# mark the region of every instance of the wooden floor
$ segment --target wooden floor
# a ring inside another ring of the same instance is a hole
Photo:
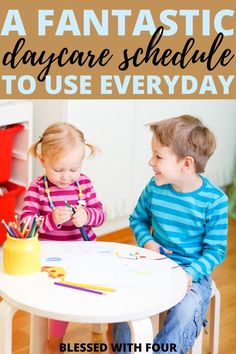
[[[230,220],[229,225],[229,233],[228,256],[226,261],[219,267],[214,272],[213,276],[221,293],[221,306],[220,347],[219,354],[236,354],[236,220]],[[29,354],[28,346],[29,338],[28,332],[29,330],[29,315],[19,310],[14,317],[13,330],[13,354]],[[90,325],[86,325],[70,324],[67,333],[67,341],[71,343],[76,342],[91,342],[102,343],[106,342],[105,334],[102,335],[92,334]],[[103,241],[113,241],[125,243],[135,244],[134,240],[130,231],[128,229],[98,238]],[[206,334],[204,334],[204,347],[203,354],[208,354],[207,341],[208,339]]]

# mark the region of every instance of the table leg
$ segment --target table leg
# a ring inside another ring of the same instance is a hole
[[[17,309],[7,303],[4,300],[0,302],[0,353],[3,354],[12,354],[12,320],[14,315],[17,310]]]
[[[147,352],[152,353],[151,347],[153,342],[153,329],[152,322],[150,318],[144,318],[146,319],[142,319],[128,322],[131,332],[132,353],[140,353],[144,354],[149,353]]]
[[[37,316],[31,314],[30,327],[30,354],[44,354],[44,344],[46,340],[48,337],[48,319],[46,318],[41,317]]]
[[[100,324],[92,324],[92,332],[96,334],[102,334],[107,331],[107,324],[103,324],[104,323]]]

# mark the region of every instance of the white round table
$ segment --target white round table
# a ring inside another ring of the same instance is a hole
[[[143,343],[144,349],[145,343],[152,343],[153,333],[150,317],[166,310],[178,303],[185,296],[187,289],[187,278],[183,269],[171,260],[155,252],[134,246],[125,244],[104,242],[67,242],[43,241],[42,246],[42,265],[62,267],[67,271],[65,280],[80,283],[96,284],[113,288],[114,292],[105,292],[101,294],[92,293],[55,285],[55,279],[49,277],[46,271],[27,276],[12,276],[5,274],[1,271],[0,278],[0,294],[4,300],[0,303],[0,354],[11,354],[12,316],[19,309],[31,313],[30,354],[43,354],[43,344],[47,335],[46,319],[50,318],[62,320],[67,320],[71,322],[100,324],[128,321],[132,330],[132,342]],[[143,354],[147,351],[143,349]]]

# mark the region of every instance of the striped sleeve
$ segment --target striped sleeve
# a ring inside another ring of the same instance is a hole
[[[23,208],[22,206],[21,222],[25,222],[26,218],[30,216],[32,221],[35,215],[39,216],[42,215],[41,210],[40,199],[41,201],[40,194],[40,189],[37,178],[36,180],[32,181],[32,182],[27,191],[24,197]],[[41,232],[46,233],[49,231],[57,230],[58,226],[54,223],[52,216],[52,211],[51,211],[46,215],[44,215],[44,220],[42,225],[40,229]]]
[[[102,204],[97,197],[95,190],[90,180],[87,177],[85,192],[86,196],[85,196],[87,204],[85,209],[86,209],[88,216],[88,221],[86,225],[95,227],[99,226],[104,222],[105,218],[105,212],[104,212]]]
[[[199,279],[199,275],[203,276],[212,272],[214,268],[222,262],[226,256],[227,242],[228,216],[227,212],[228,208],[228,197],[224,194],[215,200],[208,209],[206,217],[205,231],[205,235],[202,243],[203,249],[201,257],[194,261],[189,266],[185,268],[185,271],[189,273],[192,277],[194,282]]]
[[[151,215],[150,211],[151,209],[150,205],[151,197],[151,190],[150,183],[149,183],[144,190],[139,198],[136,206],[133,213],[130,217],[130,226],[133,232],[139,247],[143,247],[148,241],[153,240],[153,239],[150,232],[151,224]]]

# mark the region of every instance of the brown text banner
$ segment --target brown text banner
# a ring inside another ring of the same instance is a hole
[[[18,2],[10,0],[0,7],[0,97],[6,99],[33,99],[37,98],[48,99],[92,99],[166,99],[173,98],[182,99],[236,99],[235,64],[236,43],[235,38],[235,1],[191,1],[181,0],[177,2],[168,0],[162,2],[154,0],[140,1],[105,1],[36,1],[22,0]]]

